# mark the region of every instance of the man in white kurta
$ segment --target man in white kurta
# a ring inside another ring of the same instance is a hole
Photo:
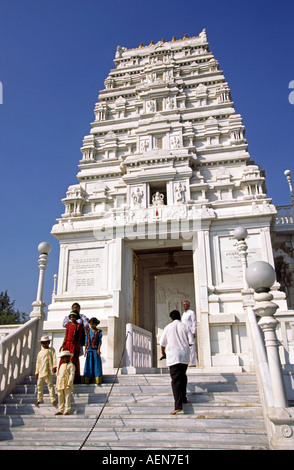
[[[196,316],[194,311],[190,309],[190,302],[186,299],[183,303],[184,312],[182,315],[181,321],[187,326],[192,334],[194,339],[195,339],[196,335]],[[194,343],[190,348],[190,367],[196,367],[196,359],[195,340]]]
[[[189,363],[190,355],[190,346],[194,340],[192,335],[188,328],[180,320],[180,312],[175,310],[169,313],[172,320],[172,322],[164,328],[160,341],[161,348],[163,356],[166,356],[166,364],[169,368],[172,381],[172,388],[175,402],[174,411],[170,414],[175,414],[182,411],[182,405],[188,402],[186,394],[187,382],[187,378],[186,371]]]

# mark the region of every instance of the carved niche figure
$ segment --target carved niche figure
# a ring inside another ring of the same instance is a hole
[[[149,149],[149,144],[148,140],[142,140],[140,143],[140,152],[143,153],[148,151]]]
[[[179,185],[174,188],[175,195],[175,199],[176,203],[184,203],[185,201],[185,197],[186,187],[179,183]]]
[[[147,101],[146,104],[146,111],[151,113],[155,112],[155,104],[153,100],[149,100],[151,101]]]
[[[158,191],[156,191],[156,192],[152,197],[152,204],[156,206],[159,205],[164,205],[164,195]]]
[[[156,78],[156,73],[148,73],[146,76],[146,82],[147,84],[151,84],[155,82],[157,77]]]
[[[166,100],[166,108],[167,110],[171,110],[173,109],[175,105],[174,103],[174,99],[170,97],[167,97]]]
[[[170,145],[172,149],[179,148],[180,146],[180,140],[179,136],[171,136],[170,139]]]
[[[141,207],[142,201],[144,194],[144,193],[138,186],[136,190],[137,191],[132,192],[132,194],[131,194],[133,206],[136,206]]]

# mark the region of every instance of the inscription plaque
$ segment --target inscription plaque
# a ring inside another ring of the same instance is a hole
[[[97,293],[102,289],[103,283],[104,248],[93,248],[85,250],[78,249],[69,251],[68,256],[68,270],[66,290],[69,293],[78,293],[82,294],[89,293]]]
[[[242,268],[241,262],[240,255],[236,247],[236,240],[230,237],[219,237],[219,244],[221,264],[221,282],[226,283],[230,283],[239,282],[243,279]],[[248,245],[247,254],[247,259],[248,265],[255,261],[262,259],[262,254],[260,246],[260,236],[253,234],[246,240]]]

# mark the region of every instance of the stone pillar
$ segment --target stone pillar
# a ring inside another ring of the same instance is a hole
[[[248,248],[247,244],[245,240],[248,235],[246,228],[239,226],[241,227],[237,227],[234,231],[234,236],[237,240],[237,249],[239,253],[241,261],[243,277],[244,289],[246,292],[248,289],[248,284],[246,279],[247,259],[247,250]]]
[[[277,309],[278,305],[272,302],[273,296],[270,292],[271,287],[275,281],[275,271],[271,265],[263,261],[259,261],[251,264],[246,271],[246,279],[249,285],[255,290],[254,299],[256,303],[253,310],[257,317],[260,317],[258,324],[264,332],[264,339],[266,348],[274,402],[274,406],[283,408],[288,406],[288,404],[283,377],[282,369],[280,359],[278,342],[276,334],[276,329],[278,322],[274,316]]]
[[[257,316],[262,318],[257,322],[263,331],[271,379],[275,407],[286,407],[288,406],[279,354],[279,345],[276,334],[276,328],[279,322],[273,316],[279,306],[272,301],[273,297],[271,293],[264,292],[258,293],[255,292],[254,296],[254,300],[256,300],[256,304],[253,310]]]
[[[212,367],[210,339],[209,318],[208,295],[208,282],[207,261],[207,249],[206,245],[209,241],[209,229],[197,231],[193,237],[193,243],[192,247],[193,251],[193,265],[195,289],[196,319],[197,321],[197,353],[200,367]]]
[[[38,262],[39,264],[39,278],[37,292],[36,300],[32,304],[33,309],[30,314],[30,318],[38,318],[39,322],[38,321],[37,333],[34,340],[33,346],[33,359],[32,363],[34,368],[34,366],[39,349],[39,345],[38,341],[42,335],[43,327],[43,323],[45,319],[45,315],[44,310],[45,304],[43,301],[44,277],[48,262],[48,255],[51,250],[50,244],[46,242],[41,242],[38,247],[40,254]]]

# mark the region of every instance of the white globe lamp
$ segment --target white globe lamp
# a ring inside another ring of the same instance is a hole
[[[269,263],[262,261],[257,261],[248,266],[245,274],[246,280],[249,286],[253,288],[257,292],[262,292],[269,291],[276,279],[276,273],[273,267]]]

